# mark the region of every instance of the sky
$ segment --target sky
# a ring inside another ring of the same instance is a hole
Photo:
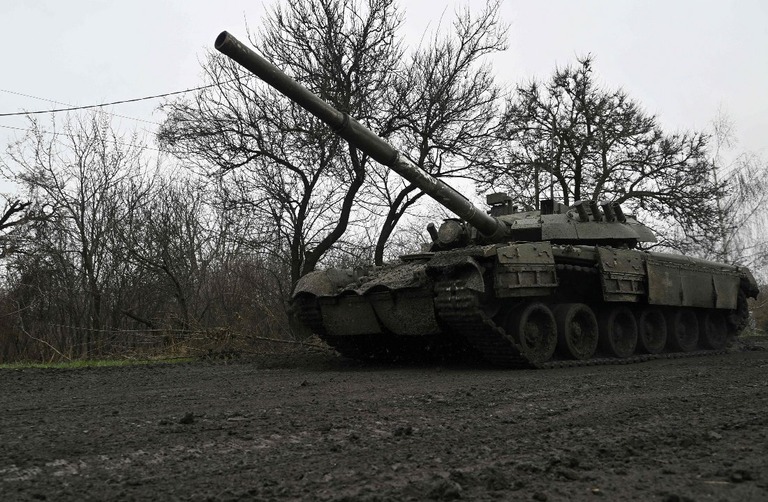
[[[596,78],[606,89],[622,88],[649,113],[657,115],[667,132],[706,129],[722,110],[736,127],[736,150],[768,156],[768,4],[763,0],[580,0],[502,0],[501,18],[510,25],[508,50],[493,59],[498,82],[511,85],[536,79],[545,80],[556,67],[575,63],[577,57],[592,54]],[[232,0],[134,0],[127,2],[100,0],[2,0],[0,11],[0,45],[3,49],[0,70],[0,114],[94,104],[149,96],[193,88],[202,84],[200,64],[219,32],[225,30],[244,40],[247,26],[256,30],[271,2]],[[450,26],[450,20],[458,6],[469,5],[474,11],[483,8],[484,1],[411,0],[399,2],[405,13],[404,34],[415,45],[425,31]],[[119,130],[140,129],[151,135],[164,116],[156,109],[162,100],[149,100],[138,103],[108,107]],[[0,117],[0,155],[5,156],[5,145],[22,134],[28,123],[23,116]]]

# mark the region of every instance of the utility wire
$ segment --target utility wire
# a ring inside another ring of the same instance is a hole
[[[184,90],[155,95],[116,101],[105,103],[90,105],[65,108],[44,110],[22,112],[4,113],[0,113],[0,117],[21,116],[55,113],[73,111],[96,108],[107,106],[157,99],[170,96],[192,92],[218,86],[218,83]],[[19,94],[11,91],[3,91],[15,94]]]
[[[62,105],[69,107],[74,107],[76,106],[69,103],[60,102],[55,100],[40,97],[18,92],[5,89],[0,89],[0,93],[1,92],[24,97],[57,104]],[[151,121],[123,115],[111,112],[103,111],[103,113],[117,117],[135,121],[140,122],[156,125],[160,125],[159,123]],[[25,114],[27,113],[19,112],[21,114]]]

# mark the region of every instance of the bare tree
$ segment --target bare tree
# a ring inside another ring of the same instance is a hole
[[[337,109],[350,114],[412,158],[419,165],[437,177],[460,176],[489,161],[496,136],[488,133],[498,121],[496,106],[499,92],[483,57],[505,48],[506,27],[499,20],[499,1],[493,0],[475,17],[466,9],[456,17],[451,35],[436,33],[433,40],[406,60],[397,37],[401,16],[394,0],[301,0],[275,5],[252,40],[258,51]],[[248,207],[272,237],[276,256],[290,263],[293,281],[313,268],[333,248],[358,237],[343,237],[352,229],[380,228],[375,238],[374,261],[382,263],[386,244],[401,218],[422,196],[417,190],[339,139],[322,124],[220,56],[211,54],[205,66],[207,78],[218,85],[199,94],[193,101],[168,103],[169,118],[159,136],[173,153],[195,163],[218,179],[229,198],[230,207]]]
[[[392,135],[391,141],[410,156],[416,164],[437,178],[463,178],[473,171],[480,171],[494,161],[498,143],[497,136],[492,132],[498,123],[499,90],[495,84],[491,68],[482,58],[506,48],[507,27],[499,19],[499,1],[492,1],[476,16],[471,14],[468,7],[456,16],[450,36],[437,32],[430,44],[415,51],[401,73],[401,78],[393,83],[394,87],[384,121],[387,133]],[[373,190],[377,195],[371,202],[382,207],[384,218],[376,243],[374,258],[376,264],[383,264],[385,247],[395,228],[405,214],[424,194],[411,184],[379,165],[373,169]]]
[[[5,203],[3,208],[0,212],[0,258],[4,258],[12,254],[22,250],[20,230],[24,225],[39,218],[31,201],[26,201],[16,198],[5,197]]]
[[[721,110],[713,121],[712,179],[716,183],[725,183],[727,188],[716,200],[719,212],[717,238],[702,242],[698,254],[720,261],[748,266],[764,281],[768,272],[768,224],[766,218],[768,211],[768,163],[755,153],[745,152],[732,156],[735,139],[735,127],[725,112]]]
[[[118,242],[127,260],[135,263],[135,269],[149,272],[153,287],[153,291],[141,291],[150,297],[136,298],[134,306],[126,305],[125,314],[149,327],[160,327],[162,322],[171,323],[173,328],[188,330],[206,325],[205,318],[217,302],[220,305],[227,302],[210,293],[210,282],[222,265],[240,255],[239,245],[232,234],[236,232],[247,234],[248,228],[234,228],[234,220],[225,217],[210,201],[210,192],[193,178],[167,176],[154,187],[152,198],[130,215],[119,229]],[[147,300],[153,305],[150,309]]]
[[[109,321],[110,286],[123,275],[116,263],[112,248],[112,233],[131,208],[121,203],[126,193],[136,194],[135,201],[145,189],[142,177],[144,170],[143,147],[135,136],[126,138],[112,130],[107,115],[95,113],[82,117],[68,117],[59,131],[54,123],[47,131],[36,120],[31,120],[29,134],[9,149],[12,171],[5,173],[24,190],[26,198],[47,209],[47,216],[30,230],[34,235],[26,241],[31,247],[25,250],[31,256],[15,263],[18,268],[33,265],[53,276],[36,276],[52,288],[40,291],[49,299],[55,296],[51,308],[68,310],[66,316],[58,318],[75,327],[81,327],[82,351],[87,354],[93,347],[93,334],[103,329]]]
[[[32,122],[29,134],[10,148],[10,163],[3,172],[20,186],[29,205],[10,205],[7,222],[20,222],[12,227],[14,251],[7,259],[0,291],[1,318],[15,322],[0,323],[0,358],[87,357],[135,349],[134,339],[160,347],[180,332],[184,338],[195,332],[227,333],[236,329],[255,336],[287,336],[288,323],[283,302],[288,290],[280,288],[287,273],[258,246],[263,231],[251,215],[222,206],[217,184],[148,166],[153,158],[136,135],[123,135],[113,130],[106,113],[67,118],[60,128]],[[26,208],[21,218],[10,213]]]
[[[537,207],[539,197],[552,194],[568,204],[576,200],[608,199],[624,204],[632,210],[650,214],[659,228],[675,226],[682,232],[677,241],[666,231],[666,244],[681,246],[686,242],[698,242],[711,235],[718,218],[717,198],[723,193],[724,184],[713,181],[706,148],[708,136],[700,132],[665,134],[659,126],[656,117],[648,114],[622,90],[606,91],[595,84],[591,56],[580,58],[579,65],[556,70],[550,80],[543,85],[535,82],[520,87],[508,101],[504,119],[504,127],[509,149],[509,161],[496,170],[498,178],[484,184],[504,187],[526,198],[520,202],[525,206]]]
[[[201,166],[221,183],[230,208],[248,208],[263,225],[265,234],[274,236],[274,256],[289,263],[292,281],[314,268],[323,255],[343,236],[353,218],[353,207],[365,180],[369,159],[340,140],[320,122],[312,118],[297,106],[276,95],[253,76],[243,74],[237,65],[219,55],[211,54],[205,66],[206,78],[217,86],[199,93],[191,102],[174,102],[167,105],[169,116],[158,137],[175,155]],[[273,6],[252,42],[267,58],[291,72],[293,77],[341,110],[349,113],[374,128],[400,57],[395,35],[401,17],[392,0],[300,0]]]

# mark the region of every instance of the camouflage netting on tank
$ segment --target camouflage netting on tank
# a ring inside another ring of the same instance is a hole
[[[388,265],[371,269],[369,275],[364,276],[359,279],[360,286],[352,289],[356,292],[361,295],[373,290],[382,289],[396,290],[420,287],[427,283],[426,270],[426,264],[422,262],[407,263],[392,265]]]

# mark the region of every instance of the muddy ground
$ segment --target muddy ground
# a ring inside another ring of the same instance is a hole
[[[768,351],[748,351],[712,357],[653,361],[634,365],[519,371],[463,366],[365,366],[327,352],[307,352],[237,361],[72,370],[0,370],[0,500],[524,500],[768,500]]]

